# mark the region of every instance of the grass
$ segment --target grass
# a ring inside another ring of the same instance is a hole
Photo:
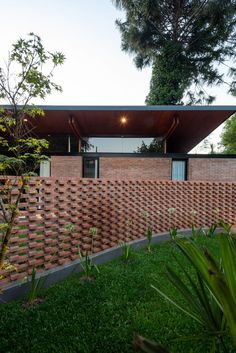
[[[151,254],[146,250],[141,250],[134,253],[128,262],[118,259],[99,267],[101,272],[96,275],[96,281],[88,283],[81,283],[77,274],[67,280],[48,289],[45,293],[45,301],[39,305],[24,307],[20,301],[7,304],[0,306],[0,352],[9,353],[27,352],[42,353],[123,353],[133,352],[131,343],[134,331],[152,340],[158,340],[169,347],[173,353],[200,353],[209,351],[210,343],[207,339],[201,342],[197,340],[177,341],[182,336],[200,335],[204,333],[201,327],[157,295],[149,284],[157,284],[167,289],[169,294],[178,295],[166,281],[163,274],[167,262],[177,269],[172,253],[189,267],[189,263],[182,256],[176,247],[171,243],[164,243],[153,247]],[[214,254],[218,255],[218,243],[217,239],[202,238],[197,241],[208,247]],[[235,352],[228,341],[229,352]]]

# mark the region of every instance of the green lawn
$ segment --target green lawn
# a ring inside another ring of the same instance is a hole
[[[133,333],[136,332],[150,339],[160,341],[176,352],[180,353],[209,352],[210,341],[206,340],[202,342],[195,340],[181,342],[178,340],[182,335],[187,336],[199,335],[203,333],[203,329],[186,316],[159,297],[157,293],[151,288],[149,284],[158,284],[177,297],[177,294],[165,279],[163,275],[166,263],[171,264],[180,273],[173,257],[173,253],[189,268],[188,263],[172,243],[164,243],[154,247],[151,255],[145,250],[136,251],[127,264],[121,258],[99,267],[100,272],[94,282],[82,284],[79,279],[79,275],[74,275],[62,283],[54,286],[45,292],[45,301],[39,305],[33,306],[26,309],[22,306],[22,302],[14,302],[0,306],[0,352],[9,353],[27,352],[42,353],[76,353],[117,353],[134,352],[131,345]],[[207,246],[214,254],[218,255],[218,243],[217,239],[202,238],[200,242]],[[229,353],[234,350],[229,348]]]

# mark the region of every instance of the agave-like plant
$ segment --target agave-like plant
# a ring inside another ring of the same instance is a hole
[[[82,268],[84,274],[84,278],[87,282],[88,281],[92,279],[92,273],[94,268],[99,274],[99,270],[97,266],[93,261],[92,257],[91,256],[93,252],[94,248],[94,239],[97,235],[97,228],[95,227],[91,227],[88,231],[91,236],[91,238],[90,251],[86,251],[85,256],[82,255],[79,245],[78,248],[78,255],[80,260],[80,264]]]
[[[83,271],[84,277],[87,281],[92,278],[92,274],[94,269],[99,273],[99,270],[97,266],[93,261],[93,260],[90,255],[89,255],[87,251],[86,252],[84,257],[81,252],[79,246],[78,248],[78,254],[80,262],[81,267]]]
[[[220,223],[224,230],[219,236],[220,246],[220,263],[215,259],[207,249],[201,250],[191,239],[175,237],[174,241],[182,252],[188,259],[196,270],[197,282],[191,277],[181,264],[180,265],[188,282],[187,286],[178,275],[169,267],[167,267],[167,278],[176,288],[182,296],[187,306],[180,303],[156,286],[152,286],[159,294],[183,312],[202,325],[213,338],[213,352],[217,342],[221,345],[225,352],[227,352],[224,342],[224,334],[228,326],[234,344],[236,347],[236,236],[231,231],[231,227],[223,222]],[[162,346],[156,345],[138,335],[135,341],[137,350],[141,352],[155,353],[168,352]]]
[[[120,241],[119,244],[122,250],[123,254],[123,259],[126,261],[128,261],[130,258],[132,254],[132,249],[131,244],[127,243],[123,241]]]
[[[41,278],[37,278],[37,275],[35,265],[32,270],[32,273],[31,278],[27,278],[28,287],[27,298],[27,303],[30,304],[34,303],[38,298],[40,293],[42,290],[44,286],[45,282],[46,279]]]

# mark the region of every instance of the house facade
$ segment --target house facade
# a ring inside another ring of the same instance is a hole
[[[45,117],[40,117],[32,121],[34,135],[49,140],[49,149],[47,153],[50,161],[40,163],[40,176],[114,179],[167,180],[199,180],[236,181],[236,155],[202,155],[188,154],[193,148],[216,128],[236,112],[236,106],[41,106],[45,113]],[[160,148],[160,153],[143,153],[139,151],[143,141],[147,146],[155,138]]]
[[[109,179],[129,179],[152,180],[190,180],[194,181],[198,180],[211,181],[236,181],[236,156],[232,155],[204,155],[176,154],[156,155],[125,154],[93,153],[83,153],[74,156],[63,155],[51,156],[50,161],[46,168],[46,173],[41,169],[41,176],[64,177],[96,178]]]

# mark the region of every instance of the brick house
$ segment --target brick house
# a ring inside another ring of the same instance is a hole
[[[236,181],[236,155],[193,155],[187,153],[236,111],[236,106],[109,106],[41,106],[45,113],[45,117],[41,117],[34,121],[36,135],[48,139],[51,144],[48,153],[51,161],[40,164],[40,176],[65,177],[106,178],[111,179],[186,180],[207,180]],[[143,140],[148,145],[154,137],[158,139],[162,148],[161,153],[136,153]],[[88,141],[90,145],[88,150]]]

